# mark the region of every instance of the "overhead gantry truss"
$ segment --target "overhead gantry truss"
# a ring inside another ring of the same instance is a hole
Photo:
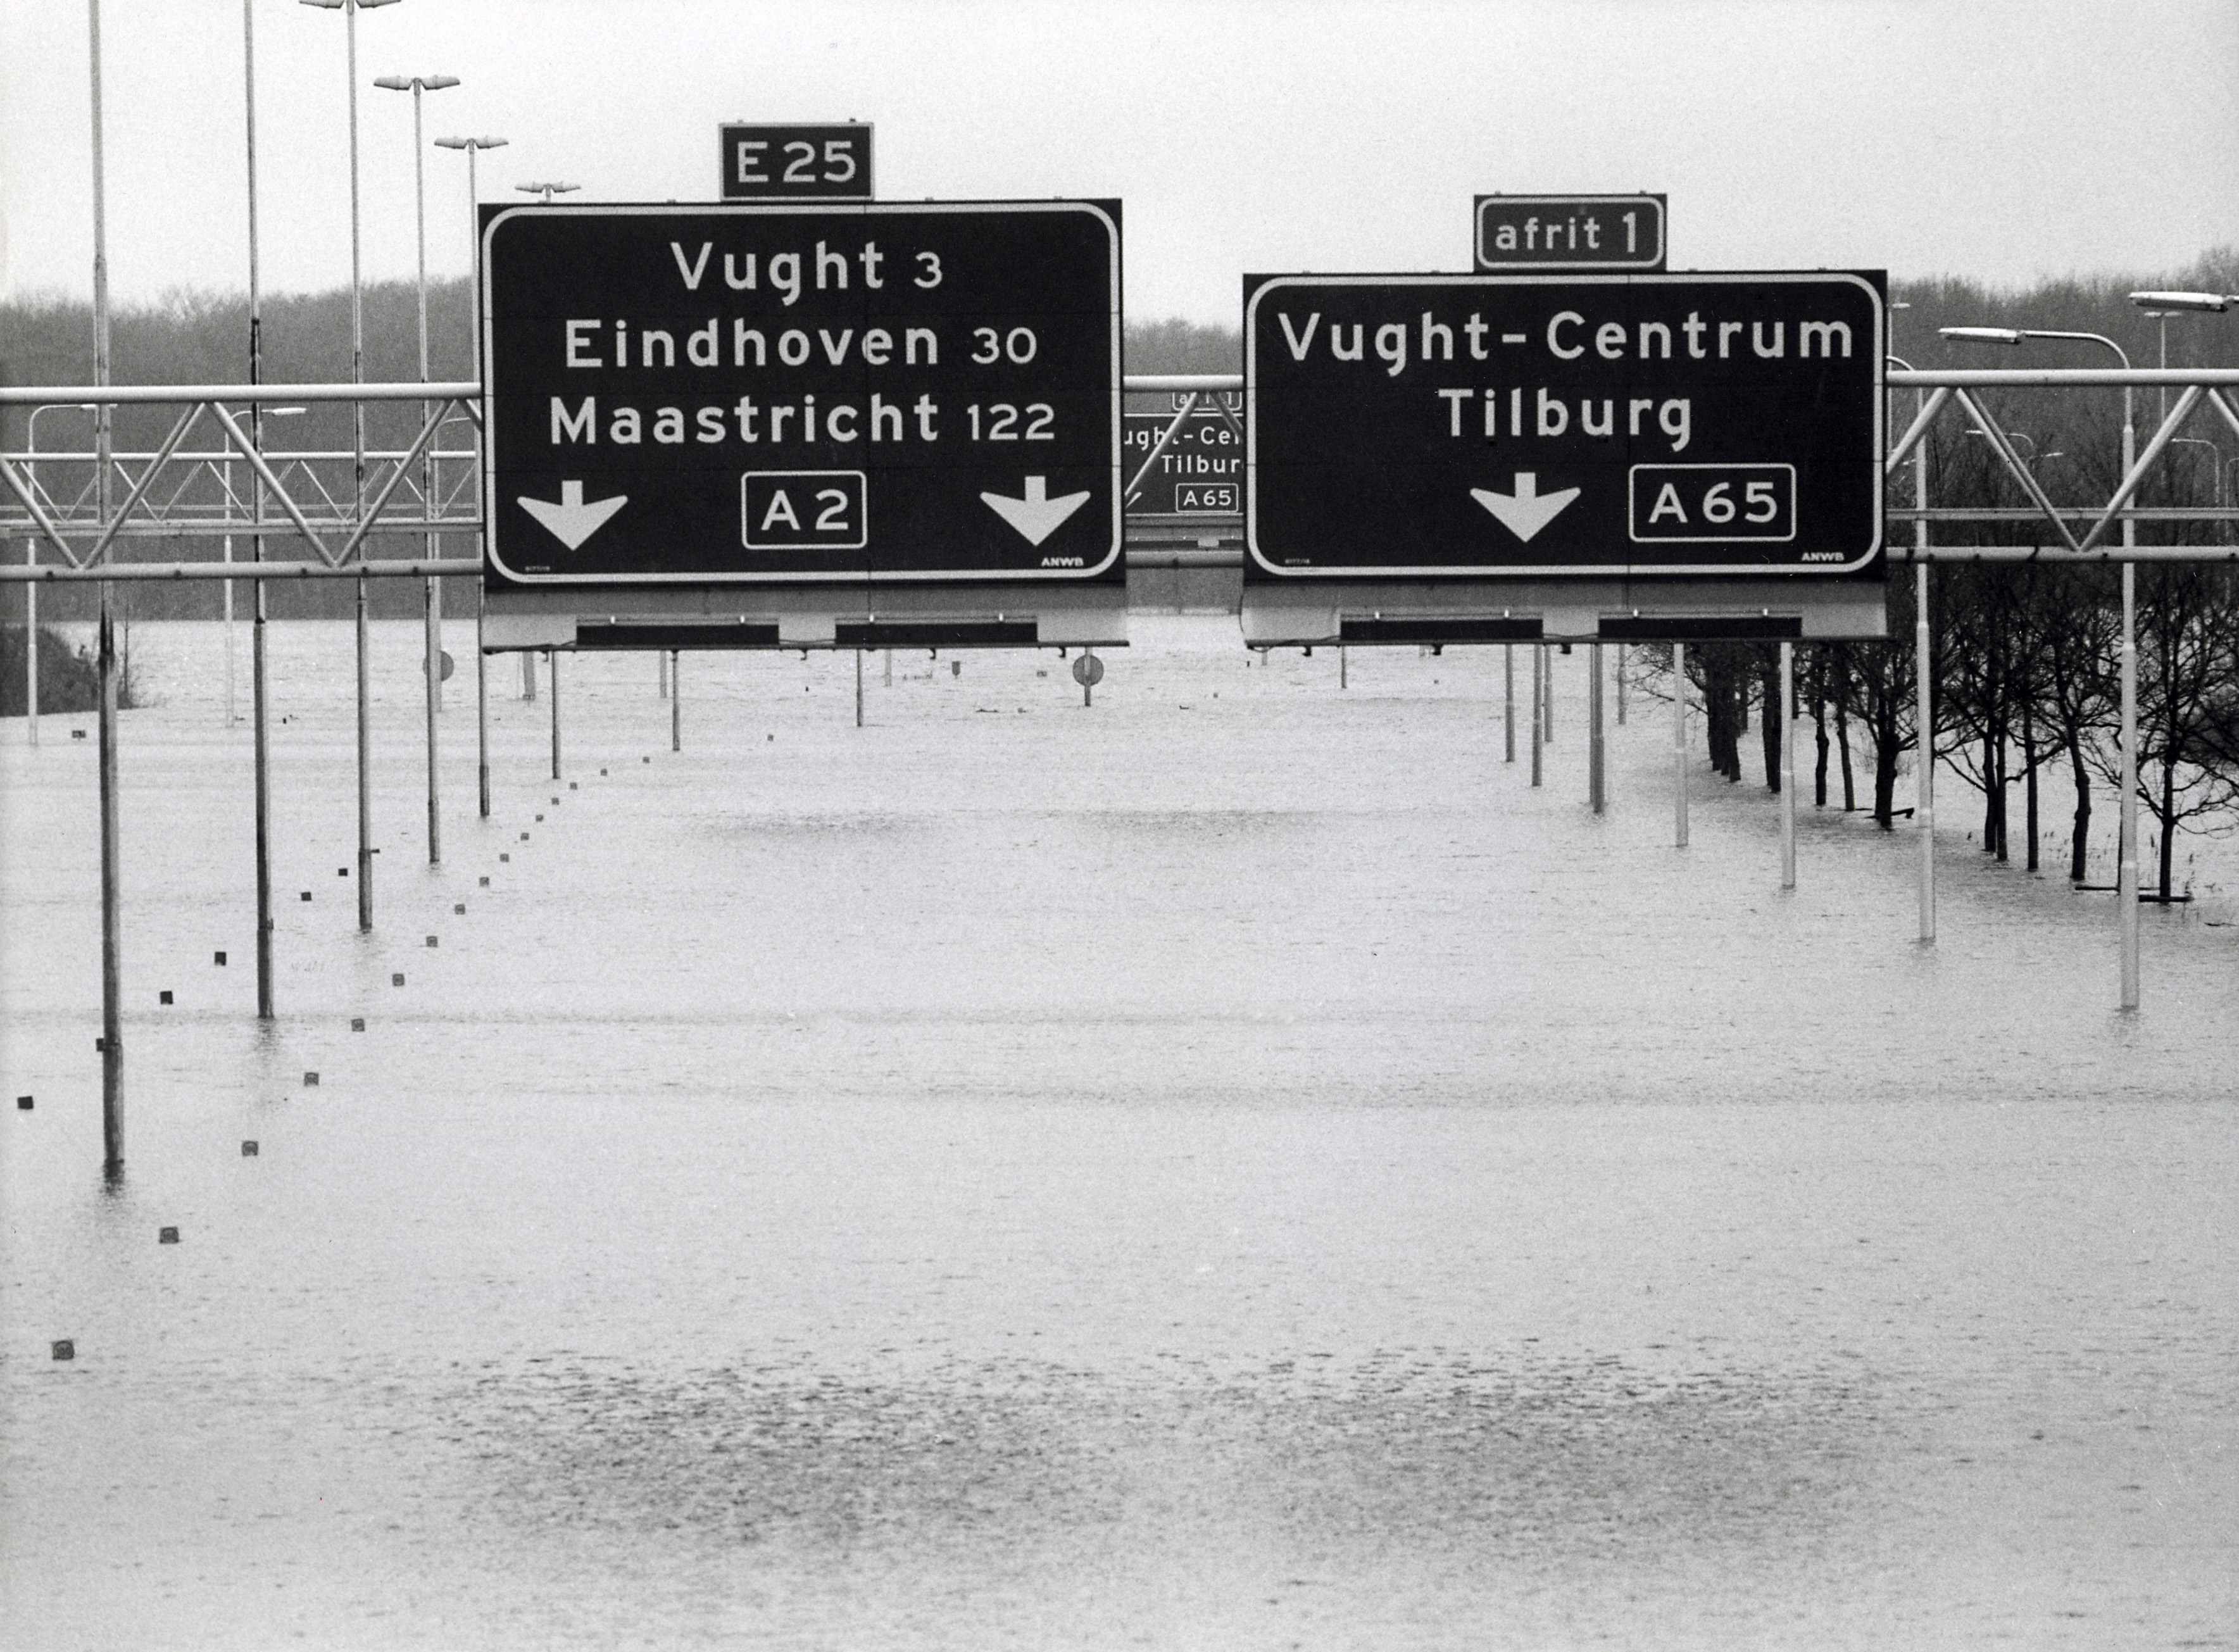
[[[0,512],[0,531],[35,537],[59,554],[59,563],[9,568],[2,577],[15,581],[466,576],[480,574],[480,559],[369,559],[366,542],[375,533],[479,533],[478,450],[438,451],[435,440],[444,425],[462,417],[479,427],[481,386],[473,381],[429,383],[28,387],[0,389],[0,406],[179,407],[163,441],[149,452],[120,454],[107,449],[0,453],[0,472],[10,504]],[[241,408],[413,402],[425,406],[418,432],[402,449],[277,451],[257,440]],[[114,560],[119,540],[292,536],[316,559],[297,561],[128,563]],[[85,479],[64,497],[47,486],[41,470],[73,466]],[[185,442],[207,418],[223,432],[223,450],[188,449]],[[349,465],[353,484],[345,501],[319,473],[320,463]],[[448,493],[434,485],[442,460],[458,467]],[[124,498],[112,508],[104,508],[105,482],[123,484]],[[249,487],[237,488],[230,467],[246,465]],[[360,460],[368,466],[363,484],[355,483]]]
[[[471,381],[427,383],[29,387],[0,388],[0,407],[169,405],[181,409],[154,449],[133,453],[19,450],[0,454],[0,532],[50,545],[59,561],[0,567],[0,581],[477,575],[480,558],[370,559],[365,550],[373,534],[477,534],[483,528],[477,448],[437,448],[442,427],[463,418],[479,430],[482,385]],[[2136,493],[2189,422],[2216,420],[2239,435],[2239,368],[1917,369],[1898,364],[1885,374],[1887,392],[1916,391],[1917,408],[1883,461],[1892,479],[1940,421],[1962,417],[1982,434],[2030,502],[2026,507],[1936,506],[1918,489],[1912,507],[1889,509],[1890,522],[1915,524],[1913,544],[1889,544],[1892,561],[2137,561],[2239,560],[2239,544],[2135,544],[2136,525],[2224,522],[2239,530],[2239,499],[2217,506],[2137,507]],[[1987,388],[2122,389],[2127,397],[2141,388],[2179,392],[2103,504],[2056,504],[1985,398]],[[364,453],[371,469],[344,501],[322,471],[360,457],[351,449],[280,450],[256,441],[240,410],[257,404],[426,403],[419,430],[406,447]],[[292,536],[300,540],[312,560],[133,563],[115,560],[121,540]],[[1127,483],[1134,488],[1206,399],[1233,423],[1237,418],[1219,393],[1242,388],[1240,375],[1128,375],[1126,391],[1175,393],[1172,423]],[[2031,544],[1932,545],[1931,526],[1957,522],[2037,524],[2043,535]],[[65,499],[46,485],[53,466],[76,466],[85,478]],[[1240,527],[1240,517],[1207,517],[1199,528],[1215,545]],[[206,418],[224,434],[223,450],[184,445]],[[102,469],[125,495],[113,508],[102,508]],[[229,474],[235,462],[249,468],[245,489]],[[435,485],[448,465],[450,487]]]

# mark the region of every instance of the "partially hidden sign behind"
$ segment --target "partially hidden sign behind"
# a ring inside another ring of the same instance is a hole
[[[492,581],[528,584],[1063,581],[1120,578],[1120,224],[1116,202],[839,206],[530,206],[487,209],[482,223],[488,556]]]
[[[1630,276],[1282,275],[1246,278],[1247,578],[1495,578],[1569,574],[1855,574],[1877,565],[1882,541],[1882,381],[1885,279],[1882,272],[1745,272]]]

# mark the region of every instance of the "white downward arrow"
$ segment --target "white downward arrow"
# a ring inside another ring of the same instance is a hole
[[[1046,476],[1030,474],[1025,478],[1025,498],[1016,499],[992,492],[981,492],[980,498],[1033,545],[1038,547],[1091,497],[1087,490],[1051,499],[1047,494]]]
[[[1538,495],[1535,473],[1516,472],[1512,496],[1485,489],[1471,489],[1472,496],[1520,540],[1527,543],[1578,495],[1580,489],[1573,488]]]
[[[618,495],[587,504],[583,498],[583,483],[580,481],[562,481],[561,501],[556,504],[521,495],[516,501],[572,552],[586,541],[628,502],[628,495]]]

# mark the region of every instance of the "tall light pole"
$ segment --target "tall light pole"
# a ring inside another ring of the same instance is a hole
[[[357,790],[358,797],[357,904],[361,932],[372,929],[369,649],[369,589],[362,573],[356,582]],[[355,17],[359,10],[395,3],[396,0],[299,0],[300,3],[346,14],[351,252],[352,382],[363,382],[363,351]],[[362,514],[365,437],[363,403],[353,402],[354,515]],[[366,553],[361,541],[361,565]]]
[[[121,1020],[121,889],[117,713],[118,689],[111,581],[100,581],[96,660],[98,690],[98,784],[102,911],[103,1169],[111,1183],[121,1178],[123,1165],[123,1056]],[[105,183],[99,0],[89,0],[92,202],[94,217],[93,305],[95,383],[101,388],[110,383],[110,342],[105,235]],[[96,499],[99,521],[108,522],[113,408],[101,403],[95,413]]]
[[[431,575],[423,581],[425,645],[426,728],[428,759],[428,852],[430,865],[441,864],[437,718],[441,702],[441,595],[439,581]],[[422,382],[429,380],[428,302],[425,251],[424,163],[422,116],[422,91],[444,90],[460,83],[455,76],[377,76],[373,84],[381,89],[409,91],[413,96],[417,266],[418,369]],[[422,486],[423,515],[433,515],[435,504],[433,451],[423,452]],[[430,529],[423,534],[423,549],[431,561],[440,554],[439,536]],[[420,408],[423,424],[431,413],[424,401]]]
[[[479,334],[479,203],[475,163],[479,150],[504,146],[508,141],[502,136],[453,136],[435,139],[436,146],[466,152],[469,182],[469,309],[477,337]],[[490,813],[490,799],[487,701],[487,660],[482,645],[484,607],[483,581],[476,580],[476,666],[478,762],[478,803],[480,817],[487,819]],[[479,515],[481,475],[479,464],[475,467],[477,512]]]
[[[2136,1010],[2139,1001],[2138,853],[2136,806],[2137,776],[2136,753],[2137,736],[2135,561],[2136,521],[2126,511],[2123,522],[2123,620],[2120,660],[2122,781],[2118,856],[2118,891],[2123,1009]],[[2024,339],[2081,341],[2097,343],[2113,351],[2126,373],[2131,366],[2125,351],[2109,337],[2091,332],[1983,327],[1949,327],[1939,329],[1943,336],[1958,341],[2018,346]],[[2134,388],[2126,383],[2123,388],[2123,479],[2127,481],[2136,462]]]

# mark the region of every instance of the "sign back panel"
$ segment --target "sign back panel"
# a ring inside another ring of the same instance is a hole
[[[1855,574],[1877,563],[1882,537],[1884,277],[1878,273],[1743,272],[1631,276],[1285,275],[1246,278],[1247,578],[1497,579],[1572,574]]]
[[[837,206],[526,206],[485,213],[482,268],[488,560],[494,578],[530,584],[1039,581],[1121,579],[1120,230],[1116,202]]]

